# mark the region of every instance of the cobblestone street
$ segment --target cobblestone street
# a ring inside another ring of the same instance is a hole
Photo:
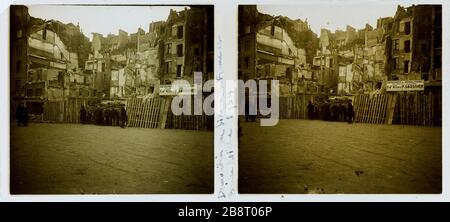
[[[11,193],[16,194],[151,194],[213,193],[213,133],[205,131],[171,130],[167,129],[122,128],[105,126],[68,124],[32,124],[28,127],[17,127],[13,122],[11,130]]]
[[[317,120],[280,120],[276,127],[262,127],[257,123],[241,121],[243,135],[239,141],[239,193],[366,193],[370,194],[421,193],[441,193],[442,167],[441,155],[442,151],[441,138],[442,129],[433,127],[409,126],[402,125],[350,124],[343,122],[329,122]]]

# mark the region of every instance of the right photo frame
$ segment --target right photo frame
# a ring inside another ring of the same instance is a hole
[[[238,79],[243,83],[239,90],[239,124],[238,189],[240,194],[440,194],[442,190],[442,6],[404,3],[367,3],[325,5],[321,4],[299,5],[239,5],[238,12]]]

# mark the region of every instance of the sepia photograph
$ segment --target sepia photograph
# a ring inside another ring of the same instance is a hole
[[[442,190],[442,5],[376,3],[366,3],[348,4],[260,5],[240,5],[238,11],[238,79],[244,83],[244,88],[240,88],[241,97],[239,123],[238,189],[240,194],[440,194]],[[271,124],[263,123],[269,117],[273,120]]]
[[[10,5],[10,191],[11,195],[22,194],[210,194],[214,192],[214,118],[211,107],[205,107],[203,101],[213,96],[214,86],[211,82],[214,78],[214,5],[175,6],[115,5]]]

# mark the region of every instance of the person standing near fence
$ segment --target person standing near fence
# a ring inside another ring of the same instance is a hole
[[[314,116],[314,106],[310,100],[308,106],[307,104],[308,116],[311,121],[312,120]]]
[[[81,124],[85,124],[86,122],[86,110],[84,106],[85,105],[81,105],[80,112],[80,120]]]
[[[120,111],[120,118],[119,116],[120,126],[121,128],[125,128],[126,124],[127,124],[128,118],[126,110],[123,104],[122,105]]]
[[[16,110],[16,117],[18,121],[18,126],[27,126],[28,124],[28,119],[29,119],[28,115],[28,111],[26,105],[24,103],[20,103]]]
[[[348,123],[352,123],[353,122],[354,114],[354,110],[352,104],[352,100],[349,100],[348,103],[346,112],[347,120]]]
[[[111,112],[112,127],[113,126],[118,126],[119,124],[118,125],[119,121],[119,112],[120,112],[116,107],[112,107]]]

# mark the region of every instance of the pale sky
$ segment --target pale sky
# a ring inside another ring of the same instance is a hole
[[[381,17],[394,16],[398,5],[391,3],[366,3],[362,4],[354,3],[355,4],[342,3],[328,4],[294,5],[285,5],[281,6],[277,5],[258,5],[257,7],[258,11],[267,14],[274,16],[280,15],[289,17],[291,19],[295,20],[299,18],[303,21],[307,20],[313,32],[320,36],[320,29],[325,28],[330,29],[333,33],[336,29],[345,30],[347,25],[349,25],[357,29],[361,29],[365,27],[365,24],[369,24],[375,28],[377,19]]]
[[[47,20],[52,19],[60,21],[66,24],[70,22],[76,25],[79,24],[84,34],[92,40],[92,32],[96,32],[105,35],[110,34],[118,34],[118,30],[121,29],[129,33],[135,33],[139,27],[148,32],[149,24],[150,22],[155,21],[166,20],[171,9],[178,11],[184,10],[184,7],[162,6],[74,6],[52,5],[28,5],[29,12],[31,16]]]

